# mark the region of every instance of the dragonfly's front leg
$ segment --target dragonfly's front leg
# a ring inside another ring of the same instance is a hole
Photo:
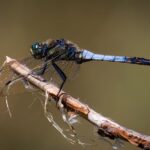
[[[48,66],[49,65],[45,62],[42,67],[41,67],[36,71],[34,71],[34,68],[31,73],[28,74],[43,82],[47,81],[43,78],[38,75],[43,75],[45,72]]]
[[[39,75],[43,75],[45,72],[47,68],[47,63],[43,63],[45,64],[36,72],[34,72],[34,70],[30,73],[27,75],[31,75],[36,78],[40,80],[41,81],[45,81],[45,79],[39,77]],[[21,76],[17,76],[17,77],[6,82],[5,85],[7,86],[13,82],[17,81],[18,80],[23,79],[25,82],[25,79]]]
[[[46,70],[48,65],[47,65],[46,61],[41,68],[35,73],[38,75],[43,75],[44,74]]]

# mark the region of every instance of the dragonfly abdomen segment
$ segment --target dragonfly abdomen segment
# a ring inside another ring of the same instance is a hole
[[[82,61],[82,62],[86,61],[85,62],[89,60],[90,62],[90,60],[101,61],[117,62],[124,63],[136,64],[143,65],[150,65],[150,59],[147,59],[138,57],[134,57],[120,56],[107,55],[97,54],[91,52],[87,50],[83,50],[82,53],[82,57],[81,55]]]
[[[146,65],[150,65],[150,59],[148,59],[137,57],[128,57],[127,61],[132,64]]]
[[[83,62],[84,60],[88,60],[103,61],[118,62],[126,62],[128,58],[129,57],[123,56],[118,56],[108,55],[96,54],[86,50],[83,50],[82,55]]]

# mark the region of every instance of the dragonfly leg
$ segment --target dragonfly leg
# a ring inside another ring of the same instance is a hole
[[[0,96],[6,96],[4,93],[6,89],[7,89],[13,84],[19,80],[23,79],[23,77],[21,76],[17,76],[16,78],[8,80],[0,90]]]
[[[54,61],[52,61],[52,65],[56,71],[59,75],[62,80],[62,82],[60,86],[60,88],[58,94],[58,96],[60,92],[63,87],[64,84],[67,78],[67,77],[63,71],[61,69]]]
[[[5,83],[5,86],[7,86],[14,82],[18,80],[20,80],[24,77],[20,76],[17,76],[16,78],[9,80]]]
[[[47,81],[43,78],[38,75],[43,75],[45,72],[47,68],[47,63],[43,63],[45,64],[37,70],[37,71],[33,69],[31,72],[32,73],[27,74],[30,75],[43,82]]]
[[[43,75],[45,72],[47,68],[47,63],[43,63],[45,64],[35,73],[38,75]]]

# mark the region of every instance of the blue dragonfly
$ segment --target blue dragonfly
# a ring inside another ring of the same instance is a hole
[[[60,92],[64,85],[67,79],[72,78],[76,75],[76,73],[79,69],[80,64],[91,61],[103,61],[114,62],[125,63],[143,65],[150,65],[150,59],[147,59],[139,57],[118,56],[110,55],[96,54],[88,50],[79,48],[76,44],[68,40],[63,39],[59,39],[53,40],[54,39],[49,39],[44,42],[36,42],[32,44],[30,49],[31,55],[30,57],[24,58],[21,62],[26,65],[28,66],[32,69],[31,74],[32,75],[42,81],[52,80],[61,81],[58,84],[60,90],[58,91]],[[14,81],[22,77],[15,75],[15,76],[4,83],[7,86]],[[44,76],[44,79],[42,76],[40,79],[38,75]],[[1,67],[0,71],[1,73],[2,69]],[[24,81],[26,82],[25,78]]]
[[[110,55],[96,54],[92,52],[85,49],[80,49],[77,45],[72,42],[68,40],[63,39],[59,39],[53,40],[54,39],[50,39],[44,42],[37,42],[33,43],[30,49],[31,54],[35,60],[42,60],[43,64],[38,67],[37,66],[36,74],[40,75],[44,75],[47,70],[52,67],[56,72],[59,76],[62,82],[61,81],[59,93],[63,87],[64,84],[69,76],[69,75],[65,73],[64,68],[65,70],[64,64],[67,66],[66,64],[69,64],[69,62],[76,64],[73,66],[78,66],[83,63],[91,61],[103,61],[114,62],[125,63],[141,65],[150,65],[150,59],[148,59],[137,57],[118,56]],[[73,68],[71,71],[73,75],[74,73]],[[50,72],[49,76],[51,74]]]
[[[48,41],[42,42],[36,42],[31,45],[30,51],[32,56],[26,58],[21,61],[21,62],[26,64],[29,63],[33,67],[29,66],[32,68],[31,74],[43,81],[47,81],[45,79],[45,76],[46,72],[49,79],[53,79],[52,74],[55,72],[58,76],[61,81],[60,85],[59,83],[60,88],[59,92],[60,92],[64,85],[67,79],[70,78],[75,75],[80,65],[80,64],[91,61],[103,61],[114,62],[125,63],[143,65],[150,65],[150,59],[140,58],[142,57],[136,57],[120,56],[108,55],[96,54],[88,50],[79,48],[76,44],[68,40],[62,39],[57,39],[55,40],[51,39],[46,40]],[[22,77],[18,76],[12,79],[7,81],[5,84],[6,86],[10,84],[13,81]],[[43,75],[44,77],[44,78],[37,76],[35,75]],[[38,61],[38,65],[34,62]],[[70,70],[70,72],[69,73],[66,71]],[[54,79],[55,77],[57,75],[54,75]],[[0,69],[1,73],[2,69]]]

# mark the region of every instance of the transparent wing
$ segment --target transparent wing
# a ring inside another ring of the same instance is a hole
[[[66,76],[68,81],[69,80],[74,79],[77,75],[80,67],[79,64],[78,64],[74,61],[70,61],[60,60],[55,63],[59,66],[59,67],[64,73]],[[60,76],[54,68],[51,63],[51,61],[49,61],[48,60],[47,65],[48,63],[47,68],[44,74],[43,75],[44,79],[46,79],[48,81],[54,81],[54,84],[55,82],[58,86],[61,85],[62,81],[61,77]],[[35,72],[37,72],[42,69],[43,64],[39,66],[37,68],[35,67],[36,68],[32,70]]]
[[[35,59],[34,57],[30,56],[19,60],[20,63],[26,65],[27,66],[31,69],[32,69],[39,66],[40,67],[43,62],[43,60],[41,59]]]
[[[56,63],[63,71],[66,75],[67,77],[67,79],[71,80],[75,78],[77,75],[79,71],[80,65],[76,63],[78,62],[74,61],[62,61],[64,60],[60,61],[56,62]]]
[[[6,65],[2,66],[2,67],[0,71],[0,97],[3,97],[9,94],[7,94],[8,88],[9,90],[12,84],[15,88],[14,83],[17,83],[17,81],[22,81],[22,84],[23,82],[25,88],[29,88],[29,84],[25,79],[18,75]],[[28,66],[30,69],[34,68],[34,67],[39,65],[40,66],[42,61],[40,60],[36,61],[33,57],[29,56],[31,57],[27,57],[20,60],[18,61],[21,63]],[[17,89],[13,88],[14,89],[16,90],[12,90],[12,87],[11,89],[11,94],[16,94],[23,93],[24,89],[22,88]]]
[[[79,65],[75,62],[77,61],[61,60],[57,60],[59,61],[55,62],[64,73],[66,76],[68,81],[69,80],[75,78],[79,70]],[[4,72],[6,72],[1,74],[3,75],[0,75],[0,79],[2,76],[2,79],[0,83],[0,91],[3,92],[7,84],[8,83],[12,81],[20,81],[18,80],[20,79],[26,85],[24,86],[28,86],[25,81],[22,77],[16,74],[12,71],[9,70],[8,67],[5,67]],[[47,68],[45,72],[42,76],[48,81],[53,81],[56,85],[60,86],[62,84],[62,80],[60,76],[57,72],[52,65],[51,59],[46,62],[47,64]],[[44,63],[45,63],[44,60],[38,59],[40,60],[35,59],[32,57],[28,57],[21,59],[20,62],[30,68],[32,72],[36,73],[43,69]],[[2,94],[1,92],[0,96]],[[14,83],[16,82],[12,82]],[[17,89],[16,91],[18,91]]]

